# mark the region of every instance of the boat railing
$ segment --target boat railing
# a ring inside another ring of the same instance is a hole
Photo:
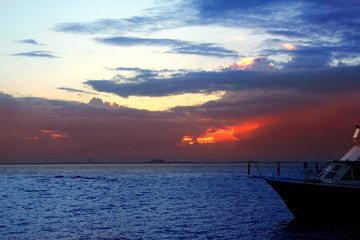
[[[276,178],[299,179],[303,179],[304,181],[308,181],[315,180],[321,171],[320,169],[324,167],[327,163],[307,162],[279,162],[281,161],[273,162],[249,161],[248,164],[248,177],[255,178],[264,178],[269,177]]]

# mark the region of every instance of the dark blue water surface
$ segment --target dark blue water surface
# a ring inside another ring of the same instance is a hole
[[[136,164],[102,165],[94,164],[92,165],[14,165],[0,166],[0,239],[319,239],[353,239],[360,235],[356,226],[318,225],[297,222],[277,195],[266,183],[263,179],[247,178],[247,164]]]

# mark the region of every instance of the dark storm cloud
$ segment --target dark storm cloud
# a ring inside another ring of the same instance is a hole
[[[26,52],[14,54],[9,55],[12,56],[23,56],[28,57],[45,58],[59,58],[51,53],[52,52],[46,51],[32,51],[30,52]]]
[[[331,68],[314,71],[274,71],[266,72],[244,71],[240,70],[236,71],[223,71],[211,72],[201,71],[172,75],[165,78],[158,78],[153,75],[147,79],[142,78],[141,81],[136,81],[136,77],[130,82],[122,83],[118,80],[89,80],[84,83],[90,86],[95,90],[101,92],[113,93],[123,97],[134,96],[163,96],[186,93],[210,93],[214,91],[230,91],[243,90],[266,89],[273,89],[297,90],[305,93],[318,94],[329,94],[335,92],[355,91],[360,89],[360,84],[359,80],[360,72],[360,67],[345,67]]]
[[[171,49],[168,53],[190,54],[199,55],[221,57],[239,57],[236,51],[229,50],[214,44],[206,43],[195,43],[191,42],[172,39],[156,39],[146,38],[124,37],[111,37],[109,38],[96,38],[95,40],[98,42],[111,45],[120,46],[151,46],[166,47],[170,47]]]

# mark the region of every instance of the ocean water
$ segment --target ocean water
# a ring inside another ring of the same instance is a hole
[[[262,179],[247,177],[247,164],[160,164],[72,165],[0,165],[0,239],[355,239],[360,238],[360,231],[357,224],[320,224],[297,222],[272,188]]]

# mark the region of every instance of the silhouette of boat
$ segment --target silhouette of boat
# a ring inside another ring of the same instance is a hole
[[[319,219],[332,220],[340,218],[360,218],[360,125],[357,125],[353,138],[354,145],[340,160],[330,161],[322,171],[314,180],[295,179],[265,178],[266,182],[276,191],[291,212],[296,218],[303,219]]]

